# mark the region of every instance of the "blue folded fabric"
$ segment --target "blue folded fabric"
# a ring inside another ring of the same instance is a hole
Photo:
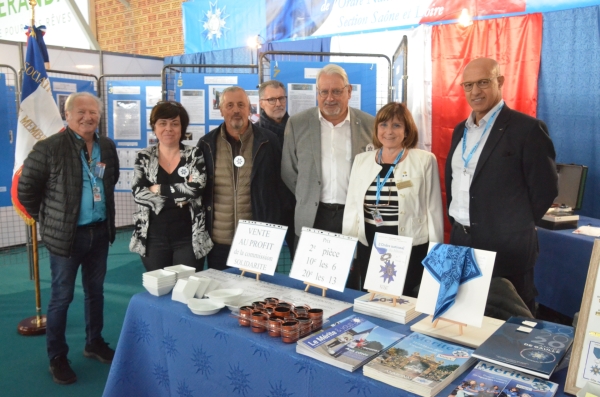
[[[457,292],[460,285],[468,281],[481,276],[482,273],[475,259],[473,249],[468,247],[457,246],[446,244],[436,244],[422,262],[424,266],[432,276],[440,285],[436,306],[432,321],[434,321],[447,311],[454,304]]]

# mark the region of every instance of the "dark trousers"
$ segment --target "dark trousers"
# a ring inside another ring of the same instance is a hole
[[[208,268],[219,270],[224,270],[228,268],[226,264],[231,247],[231,245],[220,244],[214,243],[214,245],[210,252],[207,254],[206,259],[208,262]],[[204,266],[205,258],[201,258],[201,270]]]
[[[535,297],[538,293],[534,283],[534,268],[529,268],[522,273],[507,275],[502,275],[501,277],[505,278],[511,282],[527,307],[528,307],[534,317],[536,312]],[[461,246],[476,248],[472,244],[472,237],[470,232],[467,233],[458,222],[454,222],[451,232],[450,239],[450,244]]]
[[[103,286],[107,269],[107,260],[109,247],[108,224],[104,222],[95,226],[83,227],[78,226],[70,258],[50,254],[51,286],[51,296],[48,304],[46,330],[48,358],[52,359],[58,355],[67,355],[69,351],[65,336],[68,308],[73,299],[76,278],[79,267],[81,266],[82,282],[84,293],[84,312],[86,328],[86,343],[90,344],[94,339],[100,338],[103,327],[103,307],[104,303]]]
[[[147,271],[157,270],[169,266],[181,264],[193,267],[198,271],[202,270],[201,261],[195,257],[192,244],[192,236],[190,235],[183,238],[174,239],[167,235],[149,233],[146,245],[146,255],[141,258],[144,266]]]

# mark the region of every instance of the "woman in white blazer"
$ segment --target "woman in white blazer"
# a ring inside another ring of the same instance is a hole
[[[416,297],[415,289],[420,284],[423,268],[421,262],[428,252],[428,242],[443,242],[443,215],[438,167],[436,159],[432,153],[415,148],[418,141],[418,133],[413,117],[403,104],[394,102],[386,105],[377,113],[373,135],[374,150],[357,155],[353,163],[345,206],[343,224],[343,234],[358,237],[357,262],[361,277],[361,287],[364,283],[375,232],[413,237],[413,243],[403,294]]]

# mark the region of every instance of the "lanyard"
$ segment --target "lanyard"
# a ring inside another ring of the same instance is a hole
[[[96,185],[96,176],[92,173],[88,162],[83,154],[83,149],[80,153],[80,155],[82,160],[83,166],[86,171],[87,172],[93,187],[97,186]],[[92,158],[92,154],[90,154],[90,158]],[[93,149],[92,152],[93,154]]]
[[[396,165],[402,157],[404,153],[405,149],[402,149],[402,150],[396,158],[393,164],[389,169],[383,181],[380,182],[380,176],[378,173],[376,183],[377,187],[376,194],[376,201],[375,205],[378,205],[379,203],[381,191],[383,187],[387,181],[392,171]],[[379,155],[378,160],[380,164],[382,160],[382,152],[383,148],[379,150]]]
[[[482,139],[490,127],[493,123],[498,113],[504,106],[499,107],[492,115],[486,124],[485,128],[476,144],[473,147],[465,160],[465,156],[467,135],[467,127],[465,126],[463,134],[462,153],[462,158],[464,162],[464,166],[465,172],[469,163],[478,147]]]

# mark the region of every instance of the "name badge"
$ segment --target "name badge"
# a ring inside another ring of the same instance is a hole
[[[105,171],[106,165],[105,163],[97,162],[94,168],[94,176],[102,179]]]
[[[188,176],[189,175],[189,171],[188,168],[181,166],[178,170],[178,174],[179,176],[184,178]]]
[[[94,186],[93,189],[93,198],[94,202],[100,202],[102,201],[102,197],[100,192],[100,188],[98,186]]]
[[[411,180],[407,180],[405,181],[398,182],[397,181],[396,186],[398,190],[410,187],[414,186],[413,185]]]
[[[243,166],[245,163],[245,159],[241,156],[239,155],[234,158],[234,165],[239,168]]]
[[[380,212],[378,209],[375,209],[371,211],[371,213],[375,222],[375,224],[377,227],[382,226],[384,221]]]
[[[373,144],[372,143],[368,143],[370,144],[367,144],[365,148],[365,152],[367,152],[375,150],[375,148]]]

